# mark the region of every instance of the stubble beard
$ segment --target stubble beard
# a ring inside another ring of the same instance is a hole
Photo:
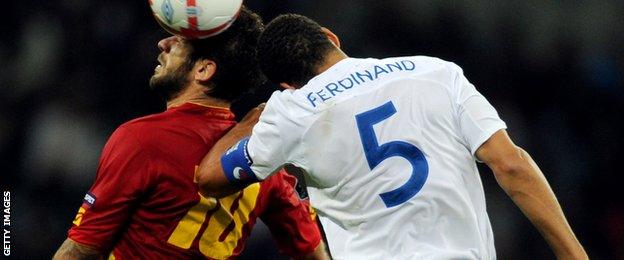
[[[167,102],[172,100],[178,96],[184,89],[189,83],[188,74],[191,70],[190,66],[188,64],[184,64],[177,68],[171,72],[163,71],[160,76],[155,75],[151,76],[149,84],[151,89],[157,93],[160,96]],[[161,70],[165,70],[162,67]]]

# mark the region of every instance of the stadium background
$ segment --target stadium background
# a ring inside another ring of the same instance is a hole
[[[339,35],[347,53],[355,57],[379,57],[416,54],[436,56],[459,63],[476,86],[498,109],[514,139],[533,155],[551,183],[576,233],[593,259],[624,259],[624,211],[623,172],[621,167],[624,100],[623,76],[624,2],[611,0],[555,1],[487,1],[483,0],[437,1],[362,1],[246,1],[251,8],[262,14],[266,21],[282,12],[298,12],[316,19]],[[23,1],[3,1],[2,6],[0,44],[0,126],[1,189],[12,191],[12,255],[21,259],[44,259],[50,257],[63,240],[84,194],[93,180],[99,154],[106,139],[117,126],[130,119],[163,110],[163,104],[148,88],[147,82],[156,64],[156,41],[166,35],[152,19],[146,1],[27,0]],[[482,173],[499,259],[549,259],[553,256],[538,233],[495,183],[488,169],[483,168]],[[255,259],[276,257],[265,229],[257,229],[245,256]]]

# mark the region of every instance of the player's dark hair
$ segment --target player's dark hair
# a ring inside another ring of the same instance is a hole
[[[260,69],[257,59],[257,49],[259,37],[264,27],[260,16],[243,6],[236,21],[225,31],[215,36],[205,39],[189,41],[192,48],[189,61],[192,64],[201,59],[208,59],[213,60],[216,64],[216,71],[211,80],[211,89],[206,93],[212,97],[230,101],[234,101],[243,94],[252,90],[267,81]]]
[[[304,16],[295,14],[285,14],[279,16],[265,26],[266,28],[261,37],[258,50],[261,69],[269,79],[277,83],[283,82],[303,86],[317,74],[317,69],[322,63],[327,53],[335,47],[327,37],[318,23]]]

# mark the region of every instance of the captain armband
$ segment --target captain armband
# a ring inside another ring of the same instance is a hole
[[[249,139],[248,137],[240,141],[222,155],[221,160],[222,167],[226,177],[231,184],[243,187],[259,181],[258,179],[251,169],[252,161],[247,150],[247,146]]]

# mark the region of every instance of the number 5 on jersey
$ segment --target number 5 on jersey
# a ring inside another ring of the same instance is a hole
[[[396,156],[401,157],[409,161],[412,167],[412,171],[409,180],[397,189],[379,194],[379,195],[387,207],[391,207],[396,206],[405,202],[417,194],[423,186],[428,176],[428,163],[423,153],[415,146],[407,142],[401,141],[394,141],[379,145],[373,126],[389,118],[397,112],[393,103],[391,101],[371,110],[356,115],[356,120],[366,159],[371,170],[388,158]]]

